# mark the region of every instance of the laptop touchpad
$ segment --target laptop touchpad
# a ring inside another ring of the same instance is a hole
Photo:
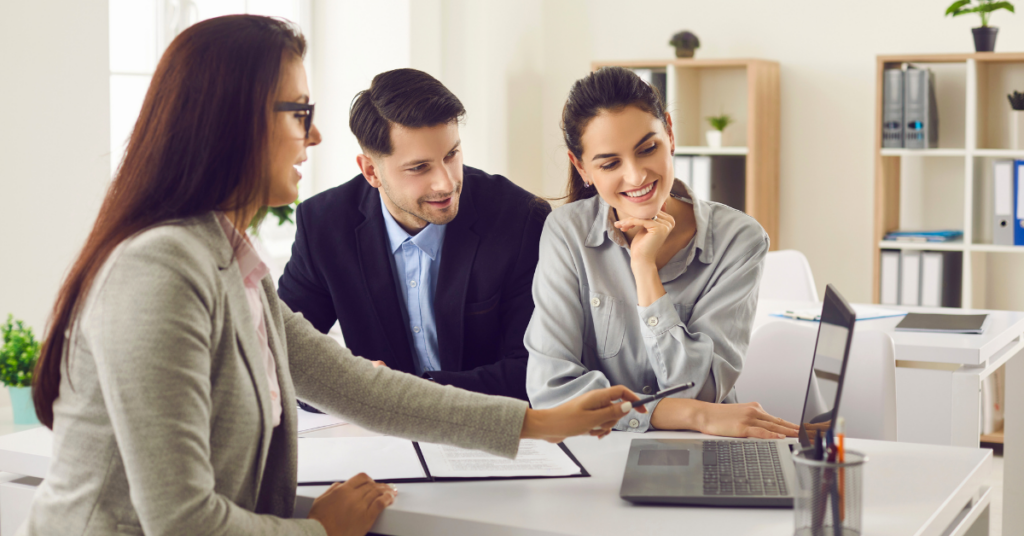
[[[689,465],[690,454],[689,450],[660,450],[646,449],[639,452],[638,466],[684,466]]]

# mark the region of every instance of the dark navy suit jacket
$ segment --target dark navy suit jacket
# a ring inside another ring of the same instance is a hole
[[[532,282],[538,258],[539,238],[551,205],[502,177],[466,166],[458,214],[446,227],[434,304],[441,370],[428,373],[435,381],[478,392],[527,399],[525,387],[528,354],[522,340],[534,308]],[[279,295],[294,311],[302,313],[318,330],[326,333],[338,319],[347,346],[356,354],[372,360],[382,360],[393,369],[413,373],[415,359],[402,298],[397,291],[379,193],[362,175],[300,203],[295,217],[298,229],[290,260],[279,283]]]

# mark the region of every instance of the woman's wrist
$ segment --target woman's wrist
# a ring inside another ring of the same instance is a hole
[[[631,264],[632,269],[637,286],[637,291],[638,305],[642,307],[648,307],[666,293],[660,280],[660,276],[656,266],[652,263],[648,263],[643,261],[639,261],[635,264]]]
[[[659,429],[672,430],[692,430],[703,432],[706,427],[708,403],[691,399],[665,398],[659,402],[651,417],[651,425]]]
[[[550,410],[540,410],[531,408],[527,408],[520,436],[521,439],[538,439],[543,438],[546,428],[546,417]]]

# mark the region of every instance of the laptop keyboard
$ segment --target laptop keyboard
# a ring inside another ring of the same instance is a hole
[[[764,441],[705,440],[703,446],[704,471],[703,476],[704,494],[720,496],[736,495],[745,496],[787,496],[782,470],[776,449],[773,443]]]

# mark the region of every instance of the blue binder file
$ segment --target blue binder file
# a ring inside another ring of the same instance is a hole
[[[1014,246],[1024,246],[1024,199],[1021,198],[1024,196],[1024,184],[1021,183],[1024,181],[1024,160],[1016,160],[1014,166]]]

